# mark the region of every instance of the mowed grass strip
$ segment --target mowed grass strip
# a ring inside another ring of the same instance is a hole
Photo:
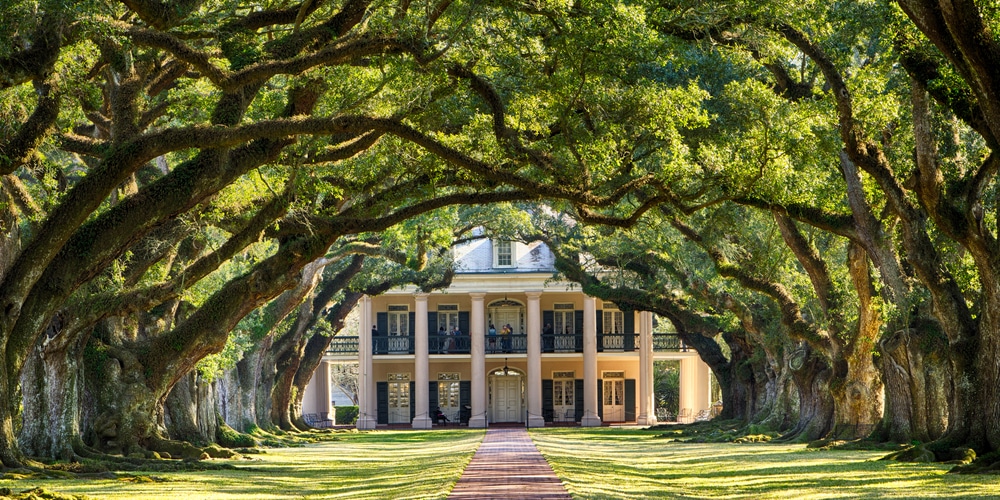
[[[685,444],[656,437],[658,432],[618,428],[549,428],[531,430],[531,437],[574,498],[589,499],[691,498],[704,499],[783,498],[787,499],[922,498],[1000,498],[1000,475],[966,475],[946,474],[951,465],[902,463],[876,460],[887,453],[880,451],[807,450],[804,445],[774,444]]]
[[[137,472],[129,474],[152,477],[163,481],[141,482],[118,480],[0,480],[0,488],[10,488],[14,493],[39,486],[51,491],[97,498],[190,499],[285,499],[296,498],[405,499],[437,499],[446,498],[485,435],[483,430],[458,429],[425,431],[397,430],[338,434],[339,440],[290,448],[268,449],[266,454],[252,455],[253,460],[228,461],[239,469],[189,472]]]

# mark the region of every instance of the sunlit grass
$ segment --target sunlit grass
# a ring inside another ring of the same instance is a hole
[[[239,499],[245,500],[301,498],[400,499],[422,499],[445,498],[461,475],[484,436],[483,430],[388,431],[342,434],[340,440],[307,445],[303,447],[272,449],[261,455],[253,455],[254,460],[231,461],[239,470],[155,473],[142,473],[165,481],[139,483],[116,480],[0,480],[0,488],[9,488],[15,492],[39,486],[51,491],[102,498]]]
[[[1000,498],[1000,475],[965,476],[946,473],[952,466],[937,464],[912,464],[878,460],[886,452],[874,451],[834,451],[806,449],[804,445],[770,444],[685,444],[657,438],[657,432],[612,428],[550,428],[531,430],[531,437],[575,499],[628,498],[755,498],[833,499],[838,498]]]

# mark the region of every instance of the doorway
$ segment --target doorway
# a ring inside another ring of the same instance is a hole
[[[523,385],[524,377],[520,371],[510,368],[506,374],[501,370],[495,370],[490,376],[490,422],[524,422],[524,405]]]
[[[388,424],[395,424],[410,423],[410,388],[409,373],[405,374],[390,374],[388,385]]]
[[[625,403],[624,399],[625,391],[625,385],[624,372],[620,371],[607,371],[603,373],[603,385],[602,389],[603,401],[603,421],[608,422],[621,422],[625,421]]]

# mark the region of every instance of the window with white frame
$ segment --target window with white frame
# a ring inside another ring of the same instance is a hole
[[[606,414],[612,409],[608,407],[613,407],[617,410],[624,405],[624,381],[625,371],[606,371],[602,373],[603,385],[603,403]],[[615,415],[617,416],[605,418],[609,421],[619,421],[624,419],[624,415]]]
[[[410,422],[410,373],[388,373],[388,404],[389,410],[388,423],[406,423]]]
[[[575,371],[557,371],[553,373],[553,402],[555,414],[557,420],[569,420],[570,415],[565,411],[574,408],[575,400]]]
[[[460,403],[460,374],[456,372],[451,373],[438,373],[438,406],[441,410],[449,419],[457,421],[459,417]]]
[[[575,312],[573,303],[556,303],[554,306],[554,333],[559,334],[573,334],[576,332],[575,325]]]
[[[390,336],[405,336],[409,335],[409,314],[407,305],[388,305],[388,327]]]
[[[508,240],[494,240],[494,267],[515,267],[514,254],[514,245],[512,241]]]
[[[603,314],[602,334],[619,334],[624,333],[624,316],[621,310],[609,309],[609,306],[614,307],[610,303],[605,303]]]
[[[458,318],[458,312],[459,308],[457,304],[440,304],[437,309],[438,311],[438,325],[439,329],[444,326],[444,330],[450,334],[455,327],[459,325]],[[463,332],[464,334],[469,332]]]

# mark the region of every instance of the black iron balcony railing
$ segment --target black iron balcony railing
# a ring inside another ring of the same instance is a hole
[[[357,355],[359,351],[359,346],[360,338],[357,336],[342,336],[338,335],[333,337],[329,346],[326,352],[329,355]]]
[[[433,334],[428,336],[428,349],[430,354],[469,354],[471,345],[471,337],[468,335]]]
[[[677,333],[653,333],[653,348],[654,352],[679,352],[688,351],[689,348],[682,342]]]
[[[598,333],[597,348],[598,352],[632,352],[637,350],[640,344],[639,335],[634,333],[624,333],[602,334]]]
[[[484,345],[486,354],[497,354],[506,353],[523,354],[527,353],[527,334],[516,334],[512,333],[507,335],[499,334],[493,336],[487,335],[485,344]]]
[[[579,353],[583,352],[583,338],[582,334],[541,334],[542,350],[543,353]]]
[[[428,336],[428,349],[430,354],[469,354],[471,349],[471,337],[464,335],[455,336],[434,334]],[[499,335],[486,337],[484,348],[486,354],[497,354],[508,353],[523,354],[527,352],[527,335],[521,334]],[[583,336],[576,334],[542,334],[542,353],[583,353]],[[372,339],[373,354],[378,355],[401,354],[413,354],[414,336],[379,336]],[[639,346],[639,334],[598,334],[598,352],[635,352]],[[653,333],[653,352],[682,352],[690,350],[675,333]],[[328,355],[357,355],[360,339],[356,336],[338,336],[333,338],[327,351]]]

